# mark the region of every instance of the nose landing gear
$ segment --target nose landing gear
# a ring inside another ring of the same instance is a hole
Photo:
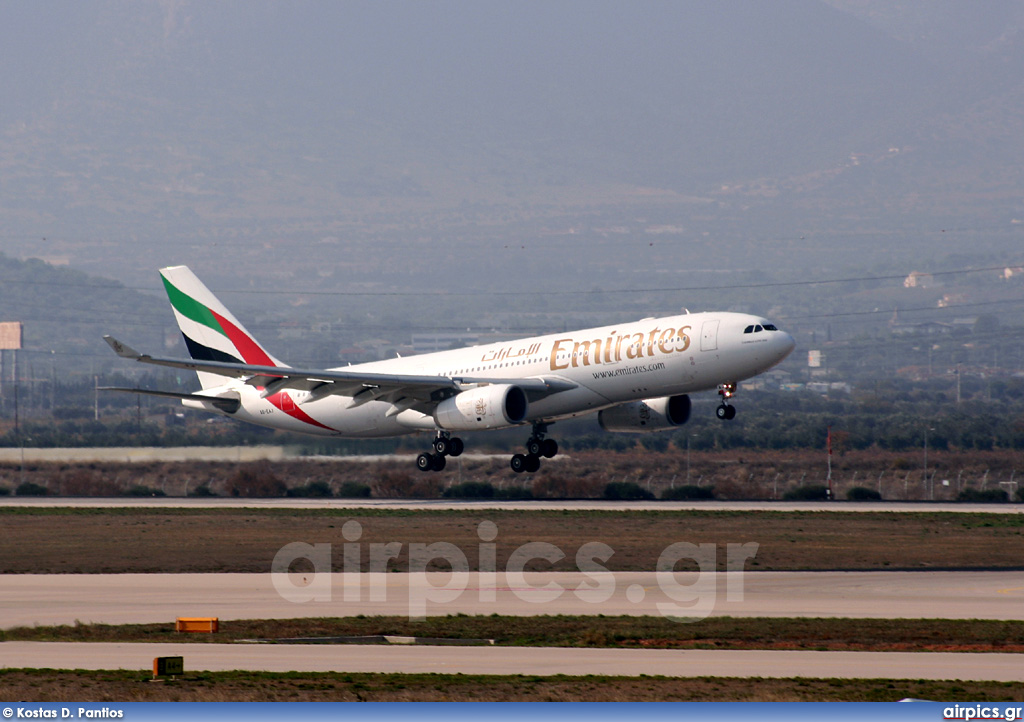
[[[728,402],[736,392],[736,382],[729,382],[718,385],[718,393],[722,398],[722,402],[716,409],[716,417],[722,420],[730,420],[736,417],[736,409]]]

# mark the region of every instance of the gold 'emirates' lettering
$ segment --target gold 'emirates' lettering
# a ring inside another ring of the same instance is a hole
[[[655,326],[650,332],[618,335],[614,331],[605,339],[598,339],[579,341],[569,338],[557,339],[552,346],[549,366],[552,371],[594,364],[615,363],[627,359],[634,359],[653,356],[658,353],[665,354],[686,352],[690,345],[690,338],[688,333],[693,328],[688,325],[678,329],[669,328],[663,330]]]

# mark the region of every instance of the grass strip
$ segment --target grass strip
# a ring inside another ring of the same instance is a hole
[[[689,678],[594,676],[505,676],[418,674],[207,672],[187,674],[173,681],[152,684],[147,671],[112,671],[0,669],[0,702],[60,702],[85,699],[102,702],[173,701],[215,702],[228,701],[727,701],[814,701],[891,702],[909,698],[962,702],[1019,702],[1024,700],[1024,688],[1017,683],[921,680],[693,677]]]
[[[562,550],[566,557],[553,564],[532,559],[526,570],[575,571],[575,553],[585,542],[605,542],[615,551],[605,565],[612,571],[644,571],[654,569],[663,550],[675,541],[715,544],[719,569],[725,569],[728,544],[757,543],[757,554],[746,562],[751,571],[946,569],[1021,569],[1024,556],[1024,514],[775,512],[751,511],[659,511],[655,512],[478,510],[474,511],[282,510],[87,509],[0,507],[0,573],[171,573],[268,572],[277,551],[295,541],[332,544],[334,571],[342,570],[343,525],[351,519],[360,523],[361,566],[368,571],[370,544],[397,542],[402,545],[388,570],[408,571],[411,543],[451,542],[465,553],[471,570],[476,569],[480,552],[479,523],[487,520],[497,525],[496,563],[503,570],[514,551],[529,542],[547,542]]]
[[[218,634],[184,634],[175,632],[173,623],[117,625],[87,624],[11,628],[0,632],[0,641],[149,642],[222,643],[249,640],[386,635],[426,637],[444,639],[493,639],[497,645],[514,646],[691,649],[739,649],[852,651],[985,652],[1024,653],[1024,621],[915,619],[772,618],[717,617],[686,623],[660,617],[551,615],[530,617],[449,615],[414,622],[404,617],[369,616],[275,620],[237,620],[221,622]]]

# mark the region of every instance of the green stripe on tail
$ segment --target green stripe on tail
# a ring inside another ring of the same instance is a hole
[[[187,318],[210,328],[223,335],[228,336],[210,310],[205,306],[179,290],[173,285],[161,274],[164,285],[170,301],[174,309]]]

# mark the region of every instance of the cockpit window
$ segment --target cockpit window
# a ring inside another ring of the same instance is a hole
[[[771,324],[764,324],[764,329],[767,331],[778,331],[777,327],[775,325]]]
[[[754,329],[754,333],[757,333],[762,331],[763,329],[761,325],[756,325]]]
[[[744,329],[743,333],[745,334],[749,334],[754,332],[754,327],[753,325],[749,325]]]

